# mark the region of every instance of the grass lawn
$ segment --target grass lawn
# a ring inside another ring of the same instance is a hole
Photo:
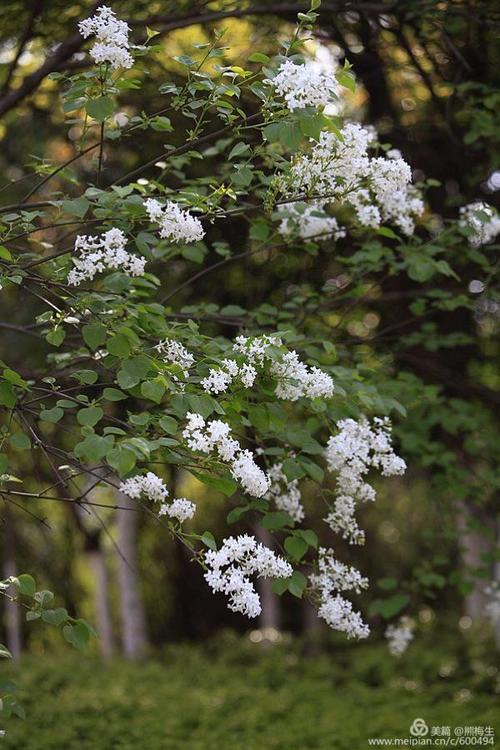
[[[119,661],[106,665],[88,655],[28,657],[18,665],[4,665],[4,673],[22,687],[20,699],[27,713],[26,722],[13,717],[0,723],[8,731],[1,743],[1,749],[32,750],[175,750],[179,749],[200,750],[356,750],[368,747],[368,737],[409,737],[409,728],[415,717],[422,717],[430,725],[450,725],[452,734],[455,726],[492,726],[500,733],[498,678],[492,655],[483,647],[455,640],[450,647],[445,633],[440,640],[434,635],[412,645],[401,660],[389,656],[384,644],[331,642],[316,656],[307,655],[303,642],[285,641],[269,649],[229,634],[205,645],[173,644],[143,664],[129,664]]]

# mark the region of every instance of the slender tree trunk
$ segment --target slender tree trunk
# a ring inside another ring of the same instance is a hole
[[[259,578],[257,584],[258,592],[260,596],[262,609],[259,619],[259,626],[262,630],[267,629],[271,631],[279,631],[281,624],[281,604],[280,599],[272,590],[272,581],[264,578]],[[273,548],[273,538],[269,531],[261,527],[256,527],[255,532],[258,539],[261,543],[270,548]]]
[[[480,533],[471,528],[472,514],[463,501],[459,506],[457,522],[461,554],[464,571],[470,578],[473,584],[473,588],[470,593],[466,595],[464,603],[464,614],[474,621],[479,621],[485,618],[485,607],[488,600],[485,590],[489,582],[487,578],[478,578],[474,573],[485,566],[484,556],[491,551],[491,546],[487,539]]]
[[[114,643],[112,623],[109,601],[109,579],[106,561],[106,556],[99,538],[97,545],[93,550],[89,551],[89,561],[94,574],[95,596],[95,604],[96,622],[100,648],[102,656],[106,659],[111,658],[114,652]]]
[[[102,543],[103,532],[101,528],[102,520],[91,505],[89,509],[78,506],[72,508],[78,528],[84,537],[84,546],[88,562],[93,574],[94,594],[94,608],[99,647],[102,655],[105,659],[111,658],[114,651],[114,645],[113,630],[109,594],[109,579],[106,561],[106,555]],[[92,489],[89,494],[89,499],[98,499],[95,494],[96,490]]]
[[[138,561],[137,548],[138,524],[138,514],[136,510],[136,506],[131,499],[124,495],[120,495],[120,505],[131,509],[117,511],[118,515],[118,546],[120,553],[118,564],[118,572],[120,588],[122,632],[122,639],[123,651],[126,658],[132,660],[141,658],[144,654],[148,645],[145,610],[140,590],[140,585],[137,565]]]
[[[5,618],[6,644],[14,659],[18,659],[21,655],[22,649],[21,622],[21,615],[18,603],[5,598]],[[4,514],[4,544],[3,567],[3,574],[4,578],[17,575],[17,570],[15,557],[16,546],[14,520],[9,507],[5,503]]]
[[[495,642],[497,650],[500,651],[500,617],[493,622],[495,633]],[[497,586],[500,586],[500,559],[497,558],[494,564],[494,570],[493,579]],[[497,548],[500,549],[500,516],[497,520]]]

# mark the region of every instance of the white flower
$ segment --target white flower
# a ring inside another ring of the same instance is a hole
[[[208,550],[205,555],[205,561],[208,569],[204,577],[213,591],[225,593],[229,598],[228,606],[233,611],[242,613],[251,618],[255,617],[261,613],[260,599],[250,579],[251,574],[258,577],[289,578],[292,574],[294,569],[284,559],[278,556],[271,550],[256,541],[254,537],[247,535],[242,535],[235,538],[230,536],[224,540],[221,548],[217,551]]]
[[[253,385],[257,376],[257,370],[251,365],[245,362],[240,368],[234,360],[228,359],[224,359],[219,368],[211,368],[208,375],[200,383],[206,392],[217,394],[226,391],[236,378],[247,388]]]
[[[478,201],[461,207],[459,225],[468,231],[468,240],[470,245],[476,247],[486,244],[495,239],[500,232],[500,217],[493,207],[481,201]]]
[[[277,95],[283,96],[290,111],[304,108],[308,106],[322,109],[337,97],[338,84],[334,75],[320,70],[318,65],[311,61],[301,64],[296,64],[287,58],[280,66],[275,77],[264,81],[272,86],[275,90]]]
[[[283,355],[281,359],[273,363],[270,369],[271,374],[278,380],[276,395],[280,398],[287,400],[294,401],[302,397],[316,398],[320,397],[329,398],[333,395],[334,387],[332,377],[315,367],[310,368],[299,360],[298,353],[292,350]]]
[[[184,498],[175,498],[171,504],[162,503],[158,516],[167,515],[172,518],[177,518],[181,523],[193,517],[196,511],[196,504]]]
[[[91,236],[79,235],[76,239],[74,249],[80,256],[73,258],[74,268],[68,273],[68,283],[75,286],[86,280],[92,280],[96,274],[107,269],[121,270],[131,276],[138,276],[143,275],[146,262],[145,258],[132,255],[127,252],[125,248],[127,240],[123,231],[117,228],[112,228],[100,236]]]
[[[419,193],[411,183],[411,170],[407,163],[392,151],[389,156],[373,157],[368,153],[374,142],[374,132],[356,123],[345,123],[339,135],[329,131],[322,131],[317,142],[313,142],[309,153],[300,155],[291,162],[289,173],[278,178],[278,186],[289,199],[304,195],[316,197],[318,205],[324,208],[327,202],[351,205],[360,224],[373,228],[379,227],[382,222],[394,222],[407,236],[414,232],[414,219],[423,213],[424,205]]]
[[[339,594],[348,591],[359,593],[368,586],[368,580],[360,575],[358,570],[342,563],[335,558],[333,550],[320,547],[318,561],[318,572],[311,575],[310,580],[311,585],[319,597],[320,603],[318,613],[328,624],[332,628],[346,633],[348,637],[365,638],[369,633],[369,628],[363,621],[360,614],[354,611],[351,603]]]
[[[205,233],[199,219],[193,216],[186,210],[181,209],[176,203],[168,200],[163,207],[158,200],[149,198],[145,201],[144,205],[151,221],[160,225],[160,237],[175,243],[189,243],[198,241],[202,239]]]
[[[176,498],[169,504],[167,500],[169,496],[169,492],[162,479],[152,472],[149,472],[145,475],[137,475],[128,479],[120,484],[119,490],[133,499],[137,499],[144,497],[153,502],[160,503],[158,514],[160,516],[166,515],[182,522],[193,517],[196,510],[196,505],[184,498]]]
[[[305,515],[303,507],[301,503],[301,494],[298,479],[288,480],[283,471],[281,463],[276,463],[268,470],[267,475],[270,482],[270,488],[264,499],[273,501],[277,509],[287,512],[295,521],[299,523],[303,520]]]
[[[413,625],[408,618],[401,618],[401,619],[398,625],[389,625],[385,632],[385,636],[388,642],[388,648],[391,655],[400,657],[405,652],[409,644],[414,637]]]
[[[128,34],[130,30],[126,22],[119,20],[111,8],[104,5],[98,8],[94,16],[79,22],[78,26],[82,37],[87,38],[91,35],[96,35],[96,42],[89,53],[97,64],[108,63],[114,69],[132,67],[134,61],[129,51]]]
[[[287,351],[278,337],[266,335],[251,338],[242,336],[237,336],[232,349],[246,360],[240,367],[234,360],[228,359],[223,360],[220,367],[211,369],[208,376],[201,381],[201,385],[208,393],[224,393],[234,381],[238,380],[246,387],[251,387],[254,383],[258,373],[265,374],[265,370],[277,380],[275,392],[279,398],[294,401],[301,397],[316,398],[329,398],[333,395],[334,385],[331,376],[315,367],[309,367],[300,361],[298,353],[294,351]],[[277,350],[281,349],[281,357]]]
[[[321,203],[316,202],[311,204],[297,203],[290,203],[280,204],[277,208],[278,212],[283,215],[278,231],[284,236],[296,234],[301,238],[307,240],[312,239],[327,240],[332,238],[336,240],[346,235],[345,228],[339,227],[337,219],[326,214]]]
[[[357,502],[375,501],[376,493],[372,486],[363,480],[363,476],[372,468],[379,469],[383,476],[402,475],[406,469],[405,461],[394,453],[391,442],[391,424],[389,419],[375,418],[371,427],[365,416],[357,422],[351,419],[340,420],[337,424],[339,431],[337,435],[330,437],[325,452],[328,469],[337,473],[336,490],[337,495],[332,512],[324,519],[333,530],[339,533],[352,544],[364,543],[364,533],[359,527],[354,515]]]
[[[162,479],[152,472],[149,472],[145,475],[137,475],[128,479],[120,484],[119,490],[133,499],[137,499],[143,496],[154,502],[163,502],[169,497],[169,492]]]
[[[239,481],[245,491],[256,497],[261,497],[266,494],[269,488],[269,481],[263,470],[256,464],[252,454],[249,450],[242,450],[237,455],[232,464],[231,472],[234,478]]]
[[[348,638],[355,638],[362,639],[368,637],[370,631],[368,625],[364,623],[359,612],[353,611],[352,603],[339,595],[337,595],[326,599],[322,602],[318,610],[318,616],[324,619],[331,628],[341,632],[345,632]]]
[[[185,378],[188,378],[190,369],[194,363],[194,356],[178,341],[171,339],[166,339],[159,342],[155,347],[156,351],[161,355],[166,362],[176,365],[181,369]]]
[[[208,424],[200,414],[188,413],[186,426],[182,434],[188,446],[192,450],[207,454],[214,453],[222,461],[229,464],[232,476],[240,483],[244,490],[255,497],[262,497],[269,489],[269,480],[265,473],[256,463],[251,451],[241,449],[239,442],[232,437],[229,425],[219,420],[211,420]]]

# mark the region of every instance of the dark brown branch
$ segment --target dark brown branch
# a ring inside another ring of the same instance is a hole
[[[28,42],[32,39],[33,35],[34,24],[42,9],[43,5],[42,0],[35,0],[32,11],[23,35],[20,40],[15,56],[10,65],[8,70],[0,92],[0,98],[7,94],[13,76],[18,64],[19,60],[25,49]]]

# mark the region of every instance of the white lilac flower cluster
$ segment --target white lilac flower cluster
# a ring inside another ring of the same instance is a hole
[[[461,207],[460,212],[459,226],[467,230],[468,234],[468,240],[470,245],[476,247],[486,244],[495,239],[500,232],[500,216],[493,207],[481,201],[478,201]]]
[[[339,226],[337,219],[326,214],[322,205],[315,202],[308,204],[298,202],[281,204],[276,208],[283,217],[278,229],[279,233],[284,236],[297,235],[304,240],[315,239],[321,240],[338,239],[346,236],[346,229]]]
[[[315,398],[330,398],[335,390],[331,376],[314,366],[310,367],[299,360],[298,352],[285,350],[280,339],[274,336],[263,335],[251,338],[242,336],[236,337],[233,349],[236,353],[244,356],[244,362],[240,366],[235,360],[225,359],[219,367],[210,369],[208,376],[201,381],[202,386],[208,393],[220,393],[226,391],[235,380],[247,387],[252,386],[259,371],[267,367],[267,371],[277,382],[275,393],[278,398],[291,401],[295,401],[302,397]],[[276,349],[281,349],[281,353]]]
[[[369,634],[369,627],[362,619],[360,613],[353,610],[352,603],[341,595],[345,591],[353,591],[359,593],[368,586],[368,580],[360,575],[358,570],[339,561],[335,557],[332,549],[319,548],[318,572],[311,575],[309,579],[312,586],[319,598],[320,603],[318,614],[331,628],[345,633],[350,638],[366,638]]]
[[[304,519],[305,513],[301,501],[301,494],[298,479],[289,480],[283,471],[282,464],[278,462],[272,465],[268,470],[267,475],[270,481],[270,487],[265,499],[274,503],[275,507],[279,510],[287,512],[293,520],[299,523]]]
[[[284,97],[288,110],[293,111],[310,106],[320,109],[331,103],[337,96],[339,87],[336,79],[333,74],[321,70],[317,63],[310,61],[298,65],[287,58],[280,66],[275,77],[271,79],[265,79],[264,83],[270,84],[274,88],[277,95]]]
[[[190,369],[194,363],[194,355],[186,349],[181,343],[173,339],[166,339],[159,342],[154,348],[166,363],[177,365],[182,370],[184,378],[188,378]]]
[[[149,472],[145,475],[137,475],[130,478],[120,484],[119,491],[134,499],[138,499],[144,497],[152,502],[160,504],[158,516],[166,515],[181,522],[193,517],[196,510],[196,505],[192,502],[184,498],[176,498],[170,503],[166,502],[169,496],[169,492],[162,479],[152,472]]]
[[[308,194],[319,198],[317,205],[323,209],[328,203],[347,204],[352,207],[360,224],[372,228],[378,228],[382,222],[394,222],[407,236],[414,232],[414,218],[422,214],[424,207],[420,194],[411,183],[412,176],[410,167],[403,159],[395,155],[374,157],[369,154],[369,149],[375,145],[376,137],[372,129],[363,127],[357,123],[346,123],[339,134],[328,131],[321,132],[318,142],[314,142],[309,153],[300,155],[291,164],[289,173],[278,178],[278,187],[289,199]]]
[[[401,618],[400,622],[396,625],[389,625],[385,632],[385,636],[388,642],[388,649],[391,655],[400,657],[405,652],[414,637],[414,626],[408,618]]]
[[[294,569],[284,559],[276,555],[272,550],[257,542],[253,536],[247,535],[242,535],[235,538],[230,536],[224,540],[221,548],[217,551],[208,550],[205,555],[205,562],[208,568],[204,577],[213,591],[225,593],[229,598],[228,607],[235,612],[240,612],[250,618],[258,616],[261,611],[260,599],[249,576],[254,576],[267,578],[289,578],[292,574]]]
[[[167,515],[171,518],[175,518],[181,523],[193,517],[196,510],[196,506],[193,502],[188,500],[185,498],[174,498],[170,504],[162,503],[158,513],[159,516]]]
[[[74,268],[68,273],[68,284],[76,286],[85,280],[92,280],[96,274],[107,269],[120,270],[131,276],[139,276],[144,274],[146,259],[140,256],[131,255],[125,248],[127,239],[123,231],[117,228],[112,228],[99,236],[92,236],[80,235],[76,237],[74,249],[80,256],[73,258]]]
[[[191,215],[188,210],[182,209],[175,203],[171,201],[167,201],[163,206],[158,200],[150,198],[145,201],[144,205],[150,220],[160,226],[160,237],[174,243],[190,243],[198,241],[202,239],[205,233],[199,219]]]
[[[215,453],[219,459],[225,463],[229,464],[233,478],[240,483],[244,491],[255,497],[262,497],[268,492],[270,484],[265,472],[257,465],[251,450],[242,450],[239,442],[232,437],[229,425],[219,420],[213,420],[206,422],[202,415],[194,413],[188,413],[186,426],[182,434],[191,450],[207,454]]]
[[[96,42],[89,52],[91,56],[97,64],[106,63],[114,69],[132,67],[134,61],[129,51],[129,45],[128,34],[130,30],[126,22],[118,19],[112,9],[104,5],[98,8],[95,15],[78,23],[80,34],[85,38],[96,35]]]
[[[240,367],[236,361],[227,358],[221,361],[220,368],[211,368],[208,376],[201,380],[201,384],[205,391],[216,394],[226,391],[236,378],[244,387],[249,388],[253,385],[257,376],[257,371],[251,364],[243,363]]]
[[[337,473],[336,490],[336,498],[332,511],[325,520],[333,530],[340,534],[352,544],[362,544],[364,540],[364,533],[359,527],[354,514],[357,502],[374,501],[376,496],[374,488],[362,479],[372,467],[380,470],[383,476],[402,475],[406,468],[405,461],[394,453],[391,443],[391,424],[389,419],[374,418],[372,427],[365,416],[358,421],[351,419],[340,420],[337,424],[339,431],[337,435],[330,437],[325,452],[328,469]]]

